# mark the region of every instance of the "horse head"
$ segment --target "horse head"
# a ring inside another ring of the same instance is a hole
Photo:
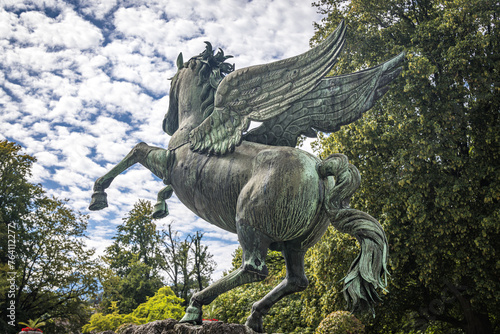
[[[171,136],[178,130],[180,124],[188,120],[190,127],[194,127],[198,125],[214,111],[214,100],[217,87],[225,76],[234,70],[234,64],[225,63],[225,60],[233,56],[225,56],[221,48],[215,55],[210,42],[206,42],[206,48],[203,52],[186,62],[183,61],[182,53],[180,53],[177,59],[177,63],[178,71],[172,79],[170,93],[169,108],[163,122],[163,130]]]

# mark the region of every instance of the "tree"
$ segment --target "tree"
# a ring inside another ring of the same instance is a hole
[[[195,235],[192,236],[192,241],[193,241],[191,249],[193,253],[193,273],[197,286],[198,291],[200,291],[204,288],[208,286],[210,279],[211,275],[215,269],[216,264],[212,259],[213,255],[208,252],[208,246],[201,244],[201,240],[204,234],[197,231]]]
[[[187,235],[185,239],[181,241],[177,231],[172,230],[172,224],[169,224],[166,230],[162,231],[163,256],[164,256],[163,268],[167,274],[172,285],[172,289],[176,295],[184,300],[185,306],[188,302],[192,294],[195,290],[199,291],[208,286],[211,275],[215,269],[215,263],[212,259],[213,255],[208,252],[208,246],[200,244],[204,234],[198,231],[193,235]]]
[[[123,220],[125,224],[118,226],[113,244],[106,249],[103,260],[109,268],[108,272],[100,278],[103,289],[103,295],[99,308],[102,313],[109,312],[112,302],[117,301],[119,311],[124,314],[132,312],[139,304],[143,303],[165,284],[159,272],[163,265],[163,259],[160,253],[160,236],[152,217],[153,207],[149,201],[140,200]]]
[[[179,245],[178,252],[177,251],[178,257],[177,259],[171,259],[171,261],[176,261],[179,267],[181,276],[181,280],[178,288],[180,288],[179,292],[179,297],[183,299],[186,306],[192,295],[192,288],[194,285],[192,266],[192,258],[190,250],[191,250],[192,241],[187,236],[186,240],[182,241]]]
[[[172,230],[172,223],[164,230],[158,231],[153,219],[153,207],[150,201],[139,200],[124,219],[124,224],[119,226],[113,244],[106,249],[106,254],[103,259],[110,269],[101,279],[103,287],[103,295],[99,310],[105,314],[110,311],[111,302],[118,301],[118,310],[124,314],[129,313],[141,303],[145,302],[147,297],[153,295],[164,283],[160,272],[165,272],[175,294],[187,303],[194,290],[206,287],[215,268],[215,264],[206,246],[201,244],[203,234],[197,231],[195,235],[187,235],[185,240],[181,241],[177,231]]]
[[[106,275],[102,277],[101,281],[103,289],[102,298],[99,307],[100,312],[107,314],[111,310],[110,308],[113,302],[117,302],[119,312],[123,314],[131,313],[138,305],[145,302],[150,297],[160,288],[164,285],[160,276],[151,274],[151,268],[144,263],[138,260],[138,256],[134,256],[130,262],[126,275],[121,277],[117,275],[110,269]]]
[[[167,275],[172,285],[172,288],[175,294],[179,297],[182,295],[180,285],[180,277],[181,273],[179,257],[180,245],[179,247],[180,242],[179,237],[177,231],[172,230],[172,224],[169,224],[166,230],[161,231],[162,235],[163,255],[165,260],[163,268]],[[183,302],[186,302],[185,298]]]
[[[169,318],[179,320],[184,314],[184,308],[181,306],[182,300],[175,295],[170,287],[162,287],[156,292],[154,296],[150,298],[144,303],[134,310],[133,314],[140,318],[145,318],[147,323],[157,320],[167,319]]]
[[[154,271],[159,270],[163,260],[160,254],[159,246],[160,242],[160,235],[156,228],[152,215],[153,209],[151,202],[143,200],[139,200],[125,218],[123,218],[124,224],[117,226],[117,234],[113,239],[113,244],[106,249],[106,256],[109,262],[110,268],[116,271],[119,276],[126,276],[130,268],[130,263],[136,255],[137,260],[148,266]]]
[[[26,224],[27,228],[19,233],[18,257],[20,264],[18,271],[19,275],[16,299],[18,317],[39,317],[44,315],[44,320],[55,319],[67,319],[72,323],[76,325],[84,323],[89,315],[85,301],[90,299],[97,291],[98,287],[97,276],[100,268],[97,262],[93,259],[94,249],[87,250],[83,241],[87,224],[87,217],[75,215],[63,202],[52,199],[46,199],[46,203],[34,211]]]
[[[45,333],[67,332],[78,329],[90,316],[87,302],[96,292],[98,288],[97,276],[100,268],[97,262],[93,260],[94,250],[86,249],[84,241],[88,217],[74,212],[66,206],[65,202],[45,195],[41,186],[31,184],[27,181],[35,158],[20,153],[20,146],[3,140],[0,144],[0,160],[2,176],[0,186],[5,192],[0,195],[0,199],[5,206],[1,207],[3,220],[0,227],[7,238],[2,238],[1,253],[3,273],[8,279],[2,278],[1,285],[2,297],[0,301],[2,312],[1,322],[4,332],[8,333],[19,328],[7,324],[7,305],[15,304],[15,323],[41,317],[46,322]],[[71,324],[61,329],[57,325],[65,322]],[[12,239],[14,243],[4,242]]]
[[[21,147],[15,143],[4,140],[0,140],[0,224],[3,225],[10,223],[19,224],[23,223],[22,218],[27,215],[36,203],[35,202],[43,197],[43,191],[41,187],[37,185],[31,184],[28,180],[31,175],[31,169],[36,158],[21,153]],[[2,242],[8,239],[1,237]],[[6,259],[2,256],[2,261]]]
[[[322,136],[316,147],[323,157],[335,152],[345,153],[362,174],[362,186],[350,204],[379,218],[387,233],[390,245],[392,279],[378,316],[371,324],[371,331],[401,330],[401,323],[407,322],[406,330],[425,328],[426,324],[438,323],[441,328],[460,328],[467,333],[489,333],[500,330],[500,264],[497,254],[500,247],[500,112],[500,75],[498,2],[478,0],[431,0],[421,1],[383,0],[375,2],[367,0],[340,1],[324,0],[314,4],[325,17],[317,26],[312,43],[317,43],[344,18],[349,26],[348,42],[332,74],[348,73],[378,64],[403,50],[407,50],[407,59],[401,79],[397,80],[384,98],[358,121],[329,136]]]

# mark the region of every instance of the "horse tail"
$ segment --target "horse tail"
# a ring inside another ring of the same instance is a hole
[[[353,262],[346,277],[343,279],[344,283],[343,293],[348,304],[353,310],[362,309],[369,309],[374,313],[374,304],[381,300],[376,290],[380,287],[385,291],[387,271],[388,243],[383,229],[376,219],[364,212],[349,208],[349,200],[359,186],[361,178],[359,172],[356,167],[348,163],[347,156],[340,154],[333,154],[319,164],[317,173],[323,178],[334,176],[334,186],[327,190],[324,207],[332,225],[341,232],[350,234],[356,238],[360,244],[361,252]]]

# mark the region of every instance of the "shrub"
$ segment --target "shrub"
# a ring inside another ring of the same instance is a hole
[[[85,325],[81,330],[85,333],[96,331],[102,331],[111,330],[115,331],[121,326],[125,324],[133,324],[138,325],[143,324],[157,320],[162,320],[170,318],[178,320],[183,316],[184,310],[181,305],[183,300],[175,296],[170,287],[164,287],[159,289],[153,297],[149,298],[147,302],[140,304],[131,314],[118,314],[117,302],[113,302],[111,307],[112,313],[105,315],[101,313],[95,313],[91,318],[89,323]]]
[[[355,316],[350,313],[346,311],[336,311],[328,315],[320,324],[316,330],[314,334],[365,334],[364,326]]]

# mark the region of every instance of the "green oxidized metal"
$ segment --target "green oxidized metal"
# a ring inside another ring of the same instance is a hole
[[[382,279],[386,272],[388,245],[383,229],[374,218],[363,212],[349,208],[348,201],[360,184],[360,172],[341,154],[335,154],[322,161],[314,156],[295,147],[299,135],[316,136],[316,131],[332,132],[360,118],[388,89],[388,84],[399,75],[404,53],[371,69],[336,77],[325,77],[332,67],[345,42],[346,28],[344,22],[321,44],[301,55],[267,64],[237,70],[225,61],[229,58],[221,50],[215,54],[209,42],[201,54],[184,63],[181,53],[177,60],[178,71],[172,80],[169,108],[162,127],[171,137],[168,150],[140,143],[113,169],[95,182],[90,210],[98,210],[107,206],[105,190],[116,176],[135,163],[141,163],[165,182],[166,187],[159,192],[154,216],[160,218],[169,214],[165,202],[174,192],[180,201],[201,218],[223,229],[237,234],[243,251],[243,263],[241,267],[193,296],[182,322],[202,323],[202,306],[211,303],[217,296],[242,284],[263,280],[268,273],[265,260],[267,249],[282,251],[286,262],[287,276],[274,290],[254,304],[246,325],[258,332],[263,332],[262,318],[276,302],[285,296],[305,289],[309,283],[304,273],[304,253],[318,241],[330,223],[341,231],[356,236],[361,246],[361,252],[344,280],[346,298],[352,306],[373,308],[374,303],[379,300],[376,289],[386,285]],[[259,127],[247,132],[251,120],[261,122]]]

